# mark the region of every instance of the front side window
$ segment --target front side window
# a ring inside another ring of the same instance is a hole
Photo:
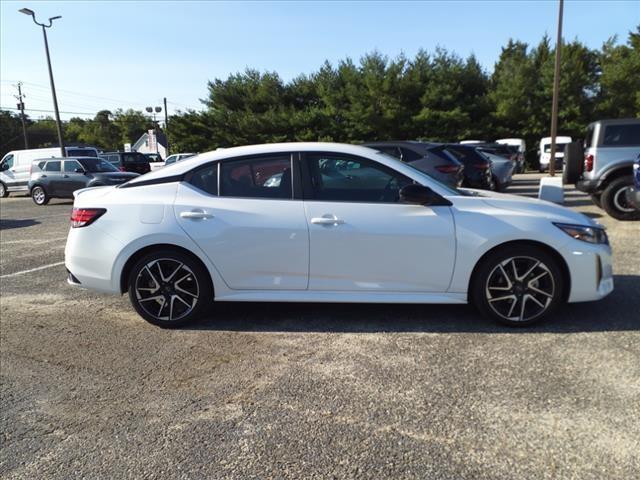
[[[214,163],[216,164],[208,165],[195,171],[191,176],[189,183],[195,187],[211,195],[216,196],[218,195],[218,163]]]
[[[414,183],[411,179],[385,166],[364,158],[347,156],[330,153],[313,154],[305,155],[311,183],[311,196],[313,200],[330,201],[380,203],[397,203],[399,199],[399,192],[402,187]]]
[[[3,170],[7,170],[11,168],[13,168],[14,162],[14,156],[12,155],[8,155],[3,159],[2,164],[2,168]]]
[[[64,163],[63,167],[63,171],[67,173],[73,173],[78,169],[82,168],[81,164],[78,161],[74,160],[65,160]]]
[[[61,162],[59,161],[48,161],[45,166],[45,171],[52,172],[60,172],[61,170]]]
[[[292,171],[291,156],[287,154],[277,155],[248,159],[222,161],[221,166],[221,196],[234,197],[292,199]]]

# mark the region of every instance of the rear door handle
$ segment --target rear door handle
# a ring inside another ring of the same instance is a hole
[[[192,210],[190,211],[184,211],[180,213],[180,217],[182,218],[191,219],[208,219],[213,218],[213,215],[208,213],[203,210]]]
[[[334,215],[330,214],[326,214],[321,217],[315,217],[311,219],[311,224],[322,225],[335,226],[346,223],[343,220],[338,218]]]

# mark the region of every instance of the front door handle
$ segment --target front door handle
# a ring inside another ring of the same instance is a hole
[[[213,218],[213,215],[208,213],[203,210],[192,210],[190,211],[184,211],[180,213],[180,217],[182,218],[191,219],[208,219]]]
[[[311,219],[311,224],[322,225],[335,226],[346,223],[343,220],[338,218],[332,214],[326,214],[321,217],[315,217]]]

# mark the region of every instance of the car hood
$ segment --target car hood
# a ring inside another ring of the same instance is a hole
[[[553,222],[557,222],[591,226],[604,227],[589,217],[581,213],[548,201],[509,194],[503,194],[495,192],[489,192],[482,190],[468,190],[477,198],[481,200],[486,204],[494,208],[512,211],[527,215],[546,218]]]

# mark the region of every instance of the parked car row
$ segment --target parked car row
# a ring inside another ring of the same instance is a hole
[[[475,144],[446,144],[411,141],[366,142],[363,146],[369,147],[397,158],[432,177],[448,186],[457,187],[464,187],[503,191],[512,183],[512,176],[516,168],[516,161],[509,158],[511,154],[504,156],[492,152],[500,150],[501,144],[494,151],[489,148],[480,147]]]

